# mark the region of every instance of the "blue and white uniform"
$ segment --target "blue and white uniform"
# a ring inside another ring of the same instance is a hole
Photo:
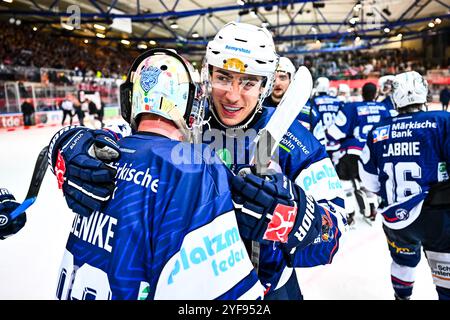
[[[262,297],[265,289],[259,281],[240,237],[230,194],[226,169],[217,158],[215,162],[211,161],[211,151],[204,145],[196,145],[174,141],[158,135],[140,132],[119,141],[122,157],[115,165],[118,171],[115,178],[116,186],[112,198],[101,212],[96,211],[88,217],[76,215],[68,240],[61,268],[56,296],[60,299],[220,299],[255,299]]]
[[[421,112],[397,116],[392,119],[387,119],[381,123],[369,133],[361,158],[363,164],[360,168],[361,177],[368,189],[379,194],[383,200],[383,206],[378,209],[383,216],[385,225],[392,229],[401,229],[412,223],[419,215],[424,200],[431,185],[440,181],[447,180],[450,166],[450,115],[437,111],[435,112]]]
[[[334,123],[327,129],[327,136],[329,143],[334,144],[334,150],[340,149],[341,152],[351,154],[360,155],[366,141],[368,132],[377,124],[382,120],[390,117],[389,111],[385,104],[378,102],[365,101],[361,102],[353,102],[344,104],[337,114]]]
[[[322,218],[332,220],[332,228],[325,234],[319,235],[310,245],[303,249],[295,252],[287,258],[281,249],[276,246],[261,244],[259,275],[262,283],[271,287],[264,299],[301,299],[301,294],[295,274],[291,267],[310,267],[330,263],[339,248],[341,234],[345,229],[345,221],[341,213],[343,205],[343,195],[341,183],[323,145],[304,127],[295,120],[280,143],[278,150],[278,157],[271,166],[275,167],[303,189],[307,195],[311,195],[324,208]],[[249,142],[255,138],[247,133],[251,131],[255,133],[265,127],[275,109],[263,107],[262,112],[256,115],[249,128],[254,130],[241,131],[241,136],[236,130],[236,136],[225,135],[220,125],[212,121],[211,126],[221,129],[221,137],[214,137],[209,141],[203,140],[208,144],[229,163],[230,167],[240,169],[235,164],[249,164]]]

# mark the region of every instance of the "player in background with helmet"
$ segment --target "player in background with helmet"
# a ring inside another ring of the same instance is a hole
[[[293,267],[308,267],[330,263],[339,248],[341,235],[345,228],[345,220],[341,214],[343,203],[342,189],[335,170],[322,145],[299,122],[294,122],[282,140],[275,161],[270,162],[270,169],[278,172],[262,179],[254,174],[233,178],[233,199],[236,204],[236,214],[241,234],[250,246],[251,241],[261,242],[258,264],[258,276],[267,289],[265,299],[303,299]],[[231,22],[225,25],[208,45],[202,72],[205,90],[208,95],[209,111],[204,117],[210,121],[204,126],[203,142],[208,144],[236,174],[250,165],[249,143],[268,122],[275,109],[263,107],[262,102],[271,92],[278,60],[271,34],[268,30],[244,23]],[[105,194],[100,193],[97,200],[95,191],[98,182],[89,181],[89,177],[79,175],[85,187],[78,189],[78,196],[72,199],[89,198],[88,204],[93,208],[101,207]],[[107,161],[108,157],[90,156],[90,160],[97,165]],[[80,150],[78,156],[89,156],[86,151]],[[285,215],[280,217],[277,208],[283,208]],[[284,241],[267,241],[278,236]],[[274,232],[267,234],[269,224]],[[72,173],[63,177],[70,181]],[[71,209],[77,208],[77,203],[72,203]],[[66,194],[67,187],[63,185],[63,190]]]
[[[12,235],[16,233],[23,228],[26,222],[26,213],[24,212],[19,215],[16,219],[11,220],[10,215],[20,204],[16,202],[15,198],[8,190],[4,188],[0,188],[0,240],[3,240]]]
[[[379,91],[379,95],[377,99],[379,101],[380,101],[385,104],[392,116],[396,116],[398,114],[396,109],[394,106],[394,104],[392,96],[392,84],[395,77],[394,75],[387,75],[379,78],[378,83]]]
[[[315,82],[314,95],[311,99],[311,108],[318,112],[318,120],[316,121],[312,131],[314,135],[319,141],[326,146],[328,152],[329,144],[326,138],[325,132],[334,122],[335,117],[343,103],[341,100],[336,97],[331,96],[328,94],[330,87],[330,82],[328,78],[324,77],[319,77]]]
[[[351,94],[351,90],[348,84],[342,83],[338,86],[337,98],[341,101],[345,103],[350,102],[352,101]]]
[[[276,70],[275,79],[271,95],[266,98],[263,103],[264,107],[277,107],[283,97],[291,82],[295,74],[296,70],[295,66],[289,58],[285,57],[280,57],[278,66]],[[298,115],[297,120],[306,128],[311,131],[315,128],[319,119],[317,111],[310,106],[309,100],[308,102],[300,111]],[[319,139],[319,141],[323,141],[323,139]]]
[[[383,217],[383,227],[392,259],[391,272],[391,279],[396,299],[409,299],[412,293],[415,277],[416,267],[420,261],[422,247],[430,267],[439,298],[445,300],[450,300],[450,279],[448,271],[450,264],[450,187],[449,179],[450,159],[450,114],[440,111],[424,112],[428,89],[427,81],[418,72],[410,71],[394,76],[392,97],[399,115],[393,118],[387,118],[370,132],[359,163],[361,177],[367,189],[379,195],[383,200],[377,212]]]
[[[358,160],[366,141],[368,132],[383,119],[390,117],[390,113],[382,102],[375,102],[377,90],[376,85],[370,82],[368,82],[363,85],[362,91],[363,101],[347,103],[340,109],[335,119],[334,124],[329,127],[327,131],[327,138],[338,151],[333,152],[333,161],[335,164],[336,170],[343,184],[346,195],[346,206],[349,225],[354,222],[355,209],[371,221],[375,220],[378,203],[377,196],[365,190],[362,184],[358,172]]]
[[[239,234],[227,177],[227,171],[220,160],[215,158],[207,146],[191,144],[196,133],[195,129],[201,116],[197,88],[193,81],[186,61],[172,51],[163,49],[153,49],[141,54],[132,65],[122,89],[122,111],[136,133],[117,141],[122,155],[113,165],[117,171],[114,191],[111,198],[101,210],[85,215],[77,214],[68,240],[61,268],[56,295],[58,299],[75,299],[79,300],[96,299],[175,299],[256,299],[262,297],[265,289],[259,281]],[[55,136],[54,148],[60,150],[56,154],[52,152],[52,167],[57,173],[65,170],[65,160],[71,159],[71,153],[78,148],[86,147],[94,130],[78,127]],[[60,174],[61,184],[71,182]],[[180,155],[179,149],[186,151]]]
[[[279,60],[275,75],[275,80],[271,94],[264,100],[263,104],[267,107],[275,107],[278,105],[285,93],[296,72],[296,68],[289,58],[285,57],[280,57]]]

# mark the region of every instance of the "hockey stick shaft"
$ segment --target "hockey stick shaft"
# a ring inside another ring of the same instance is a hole
[[[271,158],[275,152],[280,142],[307,102],[310,96],[313,84],[311,75],[307,67],[301,66],[295,74],[288,88],[278,106],[265,127],[261,129],[258,135],[252,143],[253,145],[249,150],[255,150],[252,159],[250,163],[256,164],[258,172],[262,172],[269,164]]]
[[[271,159],[283,137],[286,133],[301,111],[306,104],[310,96],[313,84],[311,75],[307,67],[301,66],[295,74],[288,88],[278,106],[265,127],[261,129],[251,146],[250,150],[254,147],[254,155],[250,163],[256,165],[256,169],[259,174],[264,175],[269,165]],[[259,272],[260,245],[257,241],[252,241],[251,246],[251,253],[250,257],[256,271]]]
[[[28,191],[24,201],[10,214],[11,219],[14,219],[22,213],[27,209],[34,203],[36,199],[38,194],[48,166],[47,154],[48,150],[48,146],[45,146],[40,152],[37,159]]]

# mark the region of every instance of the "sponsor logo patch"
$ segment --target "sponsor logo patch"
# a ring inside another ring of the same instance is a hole
[[[373,130],[373,143],[379,142],[383,140],[389,139],[390,127],[390,125],[387,126],[379,127]]]
[[[297,214],[297,207],[287,206],[282,204],[278,204],[275,209],[273,215],[272,219],[268,226],[263,238],[263,239],[271,241],[278,241],[284,243],[288,242],[288,236],[292,229],[294,225]]]

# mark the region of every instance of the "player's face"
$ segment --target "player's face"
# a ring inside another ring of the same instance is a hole
[[[234,126],[239,124],[245,120],[254,110],[259,100],[260,95],[262,91],[262,87],[263,77],[235,72],[215,67],[213,67],[211,78],[212,90],[212,98],[214,106],[218,116],[223,123],[228,126]]]
[[[278,71],[276,73],[274,87],[272,93],[272,97],[276,99],[281,99],[286,91],[290,83],[290,78],[288,73]]]

